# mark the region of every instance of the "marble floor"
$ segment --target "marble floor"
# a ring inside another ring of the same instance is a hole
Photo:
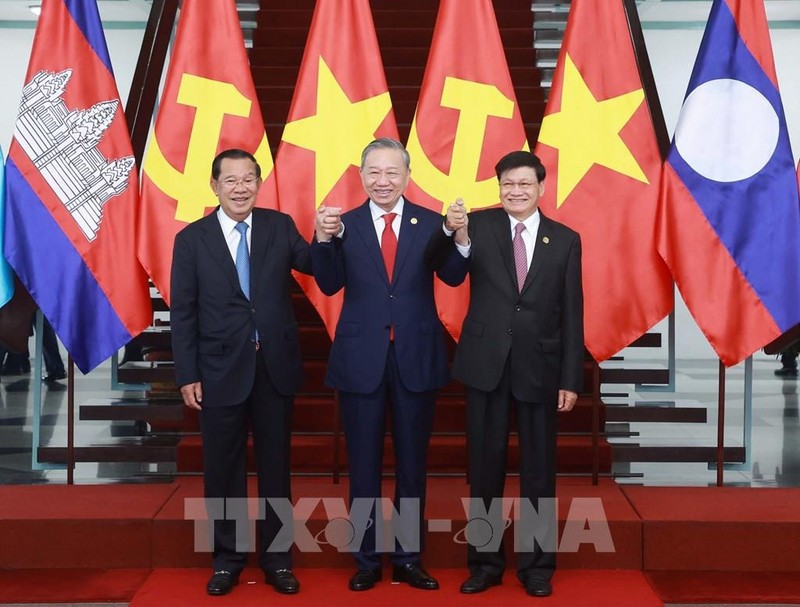
[[[726,393],[725,446],[746,446],[747,463],[725,467],[724,478],[725,485],[756,486],[800,486],[800,421],[798,417],[798,380],[775,378],[774,371],[780,364],[774,358],[758,354],[753,363],[752,412],[749,432],[745,429],[744,364],[727,370]],[[67,382],[42,382],[40,426],[37,433],[34,421],[35,368],[30,374],[0,376],[0,483],[64,483],[67,472],[62,468],[38,464],[32,456],[32,443],[66,445]],[[674,392],[639,392],[636,386],[602,386],[609,406],[653,406],[703,408],[707,409],[707,420],[702,423],[608,423],[607,428],[610,441],[615,444],[635,443],[644,446],[715,446],[717,438],[718,363],[714,360],[677,360]],[[612,472],[618,482],[652,485],[711,485],[716,483],[716,468],[708,463],[616,463]],[[75,483],[168,481],[175,472],[174,464],[110,463],[80,463],[75,470]],[[139,390],[112,390],[111,363],[107,362],[85,377],[76,371],[75,390],[76,407],[90,398],[142,396]],[[109,440],[115,437],[138,436],[148,433],[148,427],[140,422],[76,421],[76,444]],[[664,367],[663,361],[636,361],[637,366]]]

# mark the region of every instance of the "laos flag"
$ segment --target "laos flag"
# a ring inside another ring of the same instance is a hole
[[[138,177],[126,125],[95,0],[43,0],[6,168],[5,256],[23,284],[38,304],[82,372],[87,373],[152,323],[152,315],[147,278],[136,257],[135,230],[138,199]]]
[[[774,64],[763,0],[715,0],[685,97],[664,171],[657,244],[692,315],[725,366],[736,364],[800,322],[800,204],[797,179]]]

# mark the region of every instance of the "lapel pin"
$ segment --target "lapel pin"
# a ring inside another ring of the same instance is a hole
[[[548,244],[550,241],[549,237],[545,236],[544,236],[542,240],[544,244]]]
[[[413,224],[417,224],[417,218],[414,217],[410,219],[410,223]]]

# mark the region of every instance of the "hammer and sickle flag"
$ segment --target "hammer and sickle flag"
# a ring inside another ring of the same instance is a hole
[[[350,210],[363,203],[366,196],[360,181],[359,171],[362,149],[378,137],[399,137],[368,0],[318,0],[316,5],[288,119],[276,159],[276,175],[280,210],[292,216],[301,233],[309,240],[313,237],[316,208],[322,204]],[[321,293],[312,277],[295,273],[295,278],[319,313],[329,334],[333,337],[343,301],[343,291],[330,298]]]
[[[159,111],[143,164],[141,212],[139,226],[138,256],[166,302],[170,301],[169,285],[174,237],[183,227],[213,211],[218,203],[209,185],[212,159],[221,151],[231,148],[242,149],[254,155],[259,162],[264,180],[256,206],[276,208],[272,158],[246,52],[235,0],[184,0]]]
[[[499,204],[499,195],[494,166],[501,156],[512,151],[529,149],[491,0],[441,0],[431,50],[407,147],[411,157],[413,170],[408,191],[408,198],[441,213],[458,197],[462,197],[470,211]],[[454,289],[437,280],[435,286],[440,319],[453,337],[458,339],[469,302],[469,281]]]
[[[545,215],[569,226],[582,236],[585,345],[597,362],[615,355],[665,317],[673,307],[673,286],[669,271],[656,249],[656,228],[662,160],[650,107],[659,102],[655,97],[648,102],[639,69],[649,65],[642,45],[642,56],[636,56],[631,33],[639,21],[630,25],[622,0],[573,0],[536,151],[548,170],[546,191],[539,205]]]

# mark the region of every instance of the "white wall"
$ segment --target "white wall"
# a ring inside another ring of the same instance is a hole
[[[673,132],[702,35],[702,29],[650,29],[645,21],[645,37],[669,133]],[[4,57],[2,80],[5,86],[0,98],[0,144],[6,152],[12,138],[17,107],[34,35],[34,29],[0,28],[0,57]],[[795,155],[800,154],[800,73],[797,68],[797,59],[800,55],[800,31],[792,29],[775,29],[771,32],[778,75]],[[126,101],[144,31],[137,29],[106,29],[106,36],[123,105]],[[676,293],[676,354],[679,359],[716,357],[692,319],[680,297]],[[654,357],[654,351],[629,349],[625,353],[626,358]],[[697,18],[704,19],[708,11],[699,3],[692,6],[699,10]],[[655,327],[666,335],[666,321]]]

